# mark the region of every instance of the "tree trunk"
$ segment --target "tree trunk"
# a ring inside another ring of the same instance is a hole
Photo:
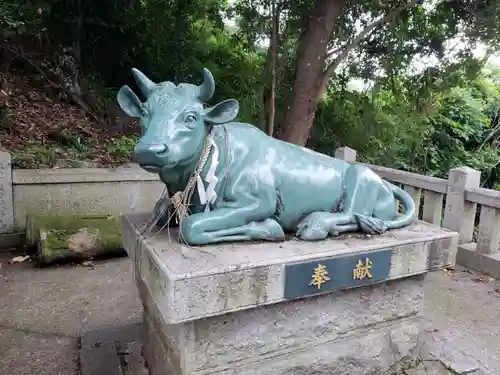
[[[272,137],[274,132],[275,113],[276,81],[276,74],[277,52],[277,39],[279,24],[279,11],[276,7],[276,0],[272,0],[271,13],[272,21],[271,44],[270,48],[271,50],[271,87],[270,110],[268,124],[268,135]]]
[[[309,137],[317,106],[319,92],[321,88],[327,52],[327,45],[331,37],[335,21],[345,4],[345,0],[316,0],[315,6],[309,17],[304,31],[301,36],[297,53],[295,80],[292,91],[292,97],[285,116],[284,129],[280,138],[293,144],[305,145]]]
[[[268,75],[271,64],[271,47],[269,47],[267,51],[266,58],[262,70],[260,74],[260,82],[262,83],[259,89],[258,94],[259,102],[260,106],[259,117],[259,123],[263,130],[267,127],[267,116],[268,112],[267,105],[267,93],[268,87],[266,83],[268,78]]]

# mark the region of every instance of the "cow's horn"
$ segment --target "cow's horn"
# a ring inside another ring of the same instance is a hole
[[[137,84],[139,88],[143,95],[147,98],[154,88],[155,88],[156,84],[152,81],[145,75],[142,72],[135,68],[132,68],[132,73]]]
[[[208,69],[204,68],[203,71],[204,75],[204,79],[203,83],[199,86],[199,92],[198,97],[202,102],[209,100],[213,95],[215,91],[215,84],[214,79],[212,75]]]

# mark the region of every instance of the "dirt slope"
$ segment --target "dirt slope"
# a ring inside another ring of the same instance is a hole
[[[114,166],[121,165],[130,161],[130,153],[136,139],[133,129],[129,129],[128,134],[121,134],[105,128],[77,106],[59,99],[56,93],[51,93],[40,81],[38,77],[30,77],[10,75],[0,73],[0,149],[12,152],[14,168],[52,168],[75,167]]]

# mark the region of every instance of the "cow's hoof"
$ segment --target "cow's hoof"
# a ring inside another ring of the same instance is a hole
[[[297,227],[296,236],[300,239],[306,241],[313,241],[326,239],[329,233],[328,226],[331,224],[327,221],[331,216],[331,214],[326,212],[313,212],[306,217]]]
[[[307,241],[317,241],[326,239],[328,236],[328,232],[320,229],[309,227],[303,227],[302,230],[298,231],[296,235],[300,240]]]
[[[271,241],[280,241],[285,239],[285,235],[283,230],[277,221],[269,218],[264,220],[260,222],[253,222],[251,225],[251,237],[254,239],[266,240]]]

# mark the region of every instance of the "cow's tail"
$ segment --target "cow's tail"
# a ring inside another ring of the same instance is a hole
[[[355,214],[355,218],[358,225],[363,232],[371,234],[381,234],[390,229],[396,229],[411,224],[414,220],[414,216],[416,209],[416,207],[411,196],[404,190],[390,183],[388,183],[394,195],[395,199],[401,202],[404,210],[403,214],[390,221],[386,221],[376,218]]]

